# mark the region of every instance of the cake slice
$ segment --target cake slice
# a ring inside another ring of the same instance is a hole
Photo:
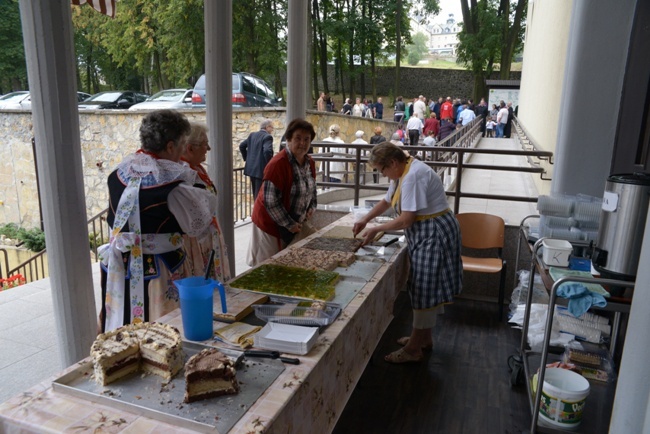
[[[122,327],[115,330],[101,334],[97,337],[91,348],[91,356],[93,360],[94,368],[94,377],[96,382],[101,385],[106,385],[140,369],[140,359],[139,342],[136,335],[127,327]]]
[[[181,338],[179,331],[175,328],[166,324],[156,323],[143,323],[134,326],[140,345],[141,367],[143,371],[157,375],[167,380],[171,380],[183,367],[184,357]]]
[[[185,365],[185,375],[186,385],[184,401],[189,403],[213,397],[229,394],[237,394],[239,391],[239,385],[236,378],[236,371],[230,358],[213,347],[201,351],[190,358]]]

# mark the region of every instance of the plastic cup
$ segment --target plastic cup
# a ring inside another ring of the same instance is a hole
[[[174,283],[179,291],[183,331],[185,338],[192,341],[203,341],[213,338],[213,297],[214,289],[218,282],[212,279],[206,279],[200,275],[196,277],[190,277],[174,281]]]

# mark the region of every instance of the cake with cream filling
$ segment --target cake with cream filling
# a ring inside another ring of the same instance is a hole
[[[232,360],[227,356],[214,348],[210,348],[201,351],[190,358],[185,365],[185,374],[186,385],[184,401],[189,403],[213,397],[229,394],[237,394],[239,391],[239,385],[236,378],[236,372]]]
[[[91,348],[91,355],[94,367],[94,377],[96,382],[102,385],[107,385],[133,372],[143,371],[157,375],[168,381],[182,369],[184,358],[180,333],[176,328],[165,324],[155,323],[141,323],[124,326],[112,331],[101,334],[97,337]]]

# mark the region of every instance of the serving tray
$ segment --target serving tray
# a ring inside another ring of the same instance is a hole
[[[54,380],[52,385],[54,391],[98,403],[184,428],[212,434],[228,432],[233,426],[285,369],[281,361],[270,359],[243,360],[242,352],[219,348],[220,351],[234,359],[237,371],[237,378],[240,385],[240,392],[235,395],[225,395],[188,404],[183,402],[185,389],[184,370],[181,370],[168,384],[160,377],[150,374],[136,373],[105,386],[98,385],[91,377],[94,368],[89,358],[81,362],[77,368]],[[183,349],[187,359],[201,350],[211,347],[191,342],[183,341]]]

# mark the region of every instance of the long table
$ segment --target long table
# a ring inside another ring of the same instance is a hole
[[[404,287],[408,274],[408,263],[405,245],[400,245],[358,294],[342,311],[339,317],[321,333],[311,351],[306,356],[299,356],[300,365],[285,365],[285,369],[273,383],[231,429],[230,433],[327,433],[332,431],[382,335],[392,319],[393,305],[399,291]],[[52,388],[52,380],[76,368],[72,366],[61,373],[0,404],[0,432],[7,433],[77,432],[144,433],[188,433],[193,431],[143,416],[56,392]],[[349,215],[324,228],[294,247],[300,247],[310,239],[319,236],[334,226],[353,226],[353,216]],[[158,320],[174,325],[180,324],[180,312],[178,309]]]

